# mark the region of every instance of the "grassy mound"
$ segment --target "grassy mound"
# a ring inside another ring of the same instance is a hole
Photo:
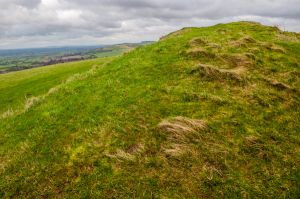
[[[300,104],[299,90],[300,86],[299,69],[300,34],[284,32],[277,29],[250,22],[239,22],[203,28],[186,28],[163,37],[159,42],[136,49],[108,63],[99,63],[99,66],[59,86],[59,89],[30,104],[26,110],[1,119],[0,124],[0,197],[20,197],[29,198],[38,197],[77,198],[81,197],[116,198],[298,198],[300,194],[299,154]]]

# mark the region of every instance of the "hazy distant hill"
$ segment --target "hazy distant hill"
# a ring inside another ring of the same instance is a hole
[[[10,56],[8,57],[15,56],[34,56],[47,55],[65,53],[71,53],[82,52],[92,50],[103,47],[104,46],[79,46],[77,47],[52,47],[40,48],[20,49],[6,49],[4,50],[0,49],[0,56]]]

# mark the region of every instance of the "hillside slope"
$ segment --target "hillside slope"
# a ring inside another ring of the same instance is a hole
[[[0,105],[0,116],[3,115],[8,114],[12,111],[19,108],[20,106],[24,106],[24,102],[26,105],[26,100],[33,96],[38,96],[47,93],[49,89],[50,89],[60,84],[64,81],[76,74],[85,72],[92,68],[93,66],[101,64],[103,62],[111,60],[111,58],[101,58],[103,59],[89,60],[78,62],[59,64],[47,66],[9,73],[0,75]]]
[[[300,125],[300,70],[299,66],[300,34],[283,32],[273,27],[267,27],[253,22],[239,22],[204,28],[186,28],[162,38],[159,42],[136,49],[108,63],[93,69],[62,85],[45,97],[36,99],[23,112],[2,118],[0,124],[0,197],[18,197],[31,198],[36,197],[77,198],[81,197],[96,198],[299,198],[300,175],[299,171],[300,139],[299,133]]]

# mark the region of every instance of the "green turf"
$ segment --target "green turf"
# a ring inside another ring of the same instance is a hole
[[[37,96],[47,92],[51,88],[61,83],[69,77],[77,73],[85,72],[92,68],[92,66],[101,62],[101,59],[94,60],[84,61],[79,62],[60,64],[48,66],[27,70],[17,72],[13,72],[5,74],[0,74],[0,114],[8,110],[15,109],[24,103],[25,99],[33,96]]]
[[[299,133],[300,125],[299,66],[300,34],[283,32],[274,27],[267,27],[256,23],[239,22],[204,28],[187,28],[169,35],[156,43],[138,48],[108,63],[99,62],[99,66],[57,87],[55,91],[45,96],[35,98],[24,108],[2,118],[0,124],[0,197],[9,198],[185,198],[299,198],[300,194],[299,151],[300,138]]]

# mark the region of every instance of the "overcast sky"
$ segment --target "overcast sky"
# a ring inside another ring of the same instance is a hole
[[[52,46],[71,45],[90,45],[107,44],[127,42],[136,42],[146,40],[156,40],[161,36],[172,31],[188,26],[205,26],[234,21],[247,20],[258,21],[268,25],[278,25],[285,30],[300,32],[300,0],[0,0],[0,49]]]

